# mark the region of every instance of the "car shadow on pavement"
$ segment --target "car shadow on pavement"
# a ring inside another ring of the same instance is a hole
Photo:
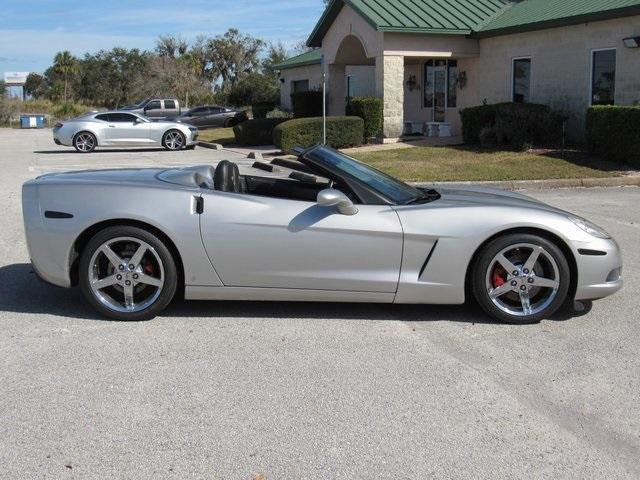
[[[221,318],[290,319],[379,320],[415,322],[445,321],[478,324],[497,324],[492,319],[482,313],[477,306],[408,305],[346,303],[270,302],[230,301],[187,301],[177,298],[160,316],[165,317],[196,318],[200,317]],[[85,301],[78,288],[66,289],[49,285],[38,278],[30,264],[13,264],[0,267],[0,311],[20,313],[45,314],[90,320],[109,321],[95,312]],[[589,309],[583,311],[558,314],[551,320],[563,321],[587,314]]]
[[[34,151],[35,154],[44,154],[51,155],[62,154],[69,155],[67,154],[88,155],[111,153],[130,153],[153,152],[157,152],[178,153],[190,150],[169,151],[161,147],[151,148],[127,148],[129,149],[118,148],[102,149],[96,150],[88,154],[86,153],[78,152],[71,147],[67,150],[46,150]]]

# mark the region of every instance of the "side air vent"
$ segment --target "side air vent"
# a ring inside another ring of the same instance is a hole
[[[70,219],[74,218],[73,214],[67,213],[66,212],[52,211],[47,210],[44,214],[45,218],[54,219]]]
[[[438,244],[437,240],[433,245],[422,267],[418,276],[419,280],[423,275],[436,248]]]

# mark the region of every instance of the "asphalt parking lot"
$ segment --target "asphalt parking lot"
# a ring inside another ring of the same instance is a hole
[[[640,478],[640,209],[640,188],[585,189],[532,192],[533,196],[591,219],[611,232],[623,247],[625,290],[593,305],[591,311],[523,327],[495,324],[470,307],[428,307],[367,305],[216,302],[176,303],[161,317],[149,322],[121,323],[99,319],[75,290],[64,290],[38,283],[30,267],[22,229],[20,184],[41,173],[55,170],[211,163],[232,154],[202,149],[173,153],[156,150],[103,152],[84,156],[52,143],[49,131],[0,130],[0,187],[2,206],[0,246],[0,478],[184,478],[251,479],[261,474],[269,479],[566,478]]]

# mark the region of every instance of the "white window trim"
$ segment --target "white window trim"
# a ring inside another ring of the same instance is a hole
[[[448,69],[448,63],[450,60],[454,60],[458,62],[458,69],[460,68],[459,63],[460,59],[451,57],[430,57],[419,63],[420,69],[419,73],[420,75],[420,82],[421,98],[420,102],[421,106],[421,110],[433,110],[433,107],[429,107],[425,106],[424,96],[424,92],[426,76],[426,63],[431,60],[447,60],[446,73],[446,79],[445,110],[457,110],[461,107],[458,106],[454,107],[449,107],[449,99],[448,90],[449,86]]]
[[[530,86],[529,84],[530,103],[533,101],[534,87],[533,77],[534,63],[531,55],[512,57],[511,61],[510,84],[510,89],[509,102],[515,102],[514,98],[515,90],[514,92],[515,80],[515,62],[519,60],[530,60]]]
[[[593,106],[593,75],[594,59],[595,53],[599,52],[608,51],[616,51],[616,56],[615,71],[617,74],[618,67],[618,61],[617,48],[614,46],[608,47],[591,49],[589,55],[589,71],[588,80],[589,88],[588,105],[589,107]],[[614,93],[615,91],[616,82],[614,80]],[[614,94],[614,106],[615,104],[615,92]]]

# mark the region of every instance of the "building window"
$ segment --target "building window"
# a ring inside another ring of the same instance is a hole
[[[309,91],[309,80],[299,80],[295,81],[292,81],[292,85],[291,89],[292,93],[304,92]]]
[[[447,108],[455,108],[457,105],[457,87],[458,71],[457,60],[448,60],[447,70],[448,74],[447,75]]]
[[[529,103],[531,94],[531,59],[529,58],[513,59],[513,84],[512,88],[513,92],[512,101],[518,103]]]
[[[429,60],[425,63],[424,70],[424,107],[440,109],[445,108],[453,108],[457,107],[457,83],[458,69],[457,60]]]
[[[615,101],[615,79],[616,57],[616,50],[613,49],[609,50],[600,50],[592,52],[591,105],[614,105]]]

